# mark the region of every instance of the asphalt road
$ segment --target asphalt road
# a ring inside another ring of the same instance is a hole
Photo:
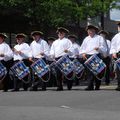
[[[49,87],[47,91],[41,91],[33,92],[29,91],[11,92],[4,92],[0,91],[0,120],[120,120],[120,92],[113,89],[117,86],[114,85],[110,86],[102,86],[100,91],[84,91],[84,86],[79,86],[73,87],[73,90],[69,91],[64,87],[65,91],[55,91],[56,88],[50,88]]]

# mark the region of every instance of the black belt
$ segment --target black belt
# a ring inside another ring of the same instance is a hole
[[[62,56],[55,58],[56,61],[60,59]]]
[[[54,59],[57,60],[64,56],[65,55],[61,56]],[[66,56],[69,58],[70,58],[67,54]]]
[[[94,54],[90,55],[87,54],[86,57],[89,58],[93,55],[96,55]],[[96,54],[99,58],[103,59],[102,58],[100,54]]]

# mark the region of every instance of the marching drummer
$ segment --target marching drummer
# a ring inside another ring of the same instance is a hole
[[[32,52],[32,56],[31,60],[34,61],[39,60],[37,59],[42,58],[46,63],[47,61],[46,60],[46,56],[50,55],[49,54],[49,47],[47,42],[42,38],[43,34],[43,32],[39,31],[33,31],[31,34],[31,35],[33,39],[33,41],[30,45],[31,50]],[[38,89],[39,83],[37,84],[32,86],[30,90],[33,91],[37,91]],[[43,82],[42,80],[42,90],[45,91],[46,89],[46,82]],[[43,77],[47,77],[43,79],[48,79],[47,76],[43,76]]]
[[[48,37],[47,41],[49,46],[50,49],[52,45],[52,43],[57,39],[54,37]]]
[[[71,48],[72,54],[69,56],[72,60],[77,59],[78,59],[78,62],[80,60],[80,56],[79,53],[80,49],[80,45],[76,42],[77,40],[77,36],[73,34],[69,35],[68,34],[68,38],[72,43],[72,50]],[[79,79],[75,77],[75,85],[79,85]]]
[[[13,60],[14,60],[14,64],[20,61],[23,61],[24,62],[26,66],[30,66],[31,62],[30,63],[29,58],[33,57],[32,56],[30,47],[25,41],[25,40],[27,36],[23,33],[19,33],[16,35],[16,39],[17,45],[15,45],[13,49],[14,53]],[[19,91],[20,87],[20,85],[21,79],[20,81],[17,77],[14,82],[14,89],[11,91]],[[23,81],[23,89],[26,91],[28,89],[29,85],[29,83],[24,83]],[[23,79],[25,79],[25,81],[30,81],[28,76],[27,76]]]
[[[112,54],[112,58],[116,60],[119,58],[120,58],[120,22],[118,22],[117,26],[118,24],[118,32],[112,39],[111,43],[110,54]],[[118,67],[116,68],[117,80],[118,84],[116,90],[119,91],[120,91],[120,71]]]
[[[111,58],[110,51],[111,43],[109,39],[108,41],[108,37],[109,33],[107,31],[101,30],[101,32],[100,30],[98,34],[104,38],[107,48],[107,52],[106,56],[103,57],[103,61],[105,62],[107,68],[106,69],[105,82],[106,85],[109,85],[110,83],[110,68]]]
[[[72,48],[72,42],[67,38],[66,37],[67,33],[69,32],[66,28],[62,27],[59,27],[56,32],[58,35],[58,39],[54,41],[51,47],[50,54],[51,56],[57,60],[58,60],[63,56],[69,53],[71,48]],[[63,89],[63,76],[61,72],[58,68],[56,68],[57,74],[57,91],[62,91]],[[72,86],[72,80],[67,80],[67,84],[68,90],[71,90]]]
[[[106,55],[107,50],[105,42],[103,38],[104,37],[102,37],[98,35],[97,34],[98,28],[92,25],[88,25],[86,28],[86,30],[88,34],[88,36],[84,39],[82,44],[81,46],[81,50],[80,54],[82,54],[82,57],[85,62],[90,56],[91,56],[95,54],[97,54],[101,59],[101,55]],[[98,79],[88,70],[88,77],[87,75],[88,79],[88,85],[86,89],[84,90],[95,90],[93,89],[98,90],[100,89],[101,81]],[[94,82],[95,84],[95,89],[94,86]]]
[[[77,38],[77,36],[73,34],[69,35],[68,34],[68,38],[72,43],[72,54],[69,56],[72,58],[79,58],[80,45],[76,42]]]
[[[2,33],[0,33],[0,61],[7,69],[7,74],[3,81],[2,81],[4,93],[5,92],[9,89],[9,84],[10,86],[9,82],[10,84],[9,70],[9,69],[12,65],[12,61],[13,53],[11,49],[7,43],[6,44],[5,40],[7,37],[7,35]]]
[[[48,56],[47,61],[48,59],[48,63],[50,66],[50,79],[48,83],[48,86],[54,86],[55,88],[56,84],[57,80],[56,82],[57,76],[56,71],[55,68],[54,64],[55,66],[54,61],[51,57]],[[47,38],[47,40],[50,50],[53,43],[56,39],[55,37],[51,36]]]

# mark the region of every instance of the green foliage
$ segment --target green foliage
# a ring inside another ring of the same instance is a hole
[[[82,20],[87,20],[85,19],[89,16],[92,17],[100,15],[103,12],[108,12],[110,8],[116,7],[116,6],[115,4],[110,4],[114,1],[120,1],[118,0],[0,0],[0,15],[13,15],[15,14],[21,17],[21,16],[29,19],[29,23],[32,27],[33,25],[43,27],[47,26],[50,27],[62,26],[71,24],[75,24]],[[118,6],[117,6],[118,9],[120,7]]]

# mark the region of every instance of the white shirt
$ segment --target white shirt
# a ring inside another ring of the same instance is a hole
[[[72,58],[76,58],[79,54],[80,49],[80,45],[76,44],[78,43],[73,43],[72,45],[71,52],[72,50],[72,55],[69,56]]]
[[[4,54],[4,57],[0,57],[0,60],[8,61],[8,60],[12,59],[13,55],[13,53],[11,49],[7,43],[4,42],[0,44],[0,54]]]
[[[81,47],[80,54],[84,54],[83,53],[90,55],[101,53],[104,55],[106,55],[107,51],[107,47],[105,42],[102,36],[98,35],[94,35],[93,37],[88,36],[84,39],[82,44]],[[97,46],[99,49],[100,50],[94,50]]]
[[[116,34],[113,38],[111,42],[110,54],[118,53],[120,50],[120,32]]]
[[[45,40],[41,39],[40,40],[36,42],[37,41],[33,41],[30,46],[32,52],[32,56],[35,58],[41,58],[45,56],[41,56],[40,53],[44,53],[47,57],[49,54],[49,49],[50,51],[48,44]]]
[[[110,51],[111,45],[111,41],[109,40],[107,40],[107,43],[109,51]]]
[[[21,60],[26,59],[32,57],[30,46],[26,43],[21,43],[23,44],[18,44],[14,46],[14,49],[18,51],[21,51],[23,53],[21,54],[16,54],[14,51],[14,57],[13,57],[15,62],[15,60]]]
[[[72,46],[72,42],[67,38],[62,38],[64,39],[58,39],[54,41],[51,47],[50,54],[50,55],[55,57],[56,58],[63,56],[66,54],[68,54],[63,51],[66,50],[71,51]]]
[[[107,41],[108,51],[108,55],[107,56],[111,55],[110,54],[111,42],[110,40],[105,40]]]

